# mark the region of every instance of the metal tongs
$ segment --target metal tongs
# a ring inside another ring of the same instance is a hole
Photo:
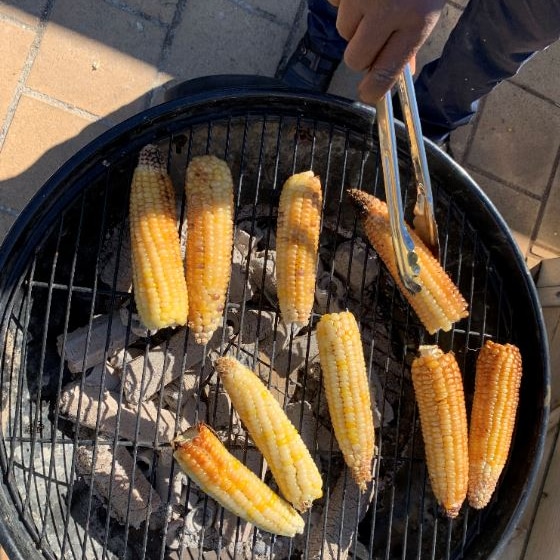
[[[404,286],[412,293],[420,292],[421,287],[415,280],[420,271],[415,245],[405,225],[400,183],[394,118],[392,106],[391,93],[387,92],[376,108],[382,167],[394,249],[399,273]],[[425,150],[415,95],[412,74],[408,63],[398,80],[398,92],[403,112],[409,143],[417,191],[413,225],[417,234],[439,261],[439,241],[435,217],[432,191]]]

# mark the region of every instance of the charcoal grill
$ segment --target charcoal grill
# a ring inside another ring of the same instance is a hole
[[[212,153],[227,160],[235,177],[237,224],[267,257],[271,252],[279,189],[289,174],[311,168],[321,177],[325,194],[321,239],[321,297],[317,298],[313,320],[325,312],[349,307],[359,319],[378,410],[376,484],[371,504],[357,505],[324,416],[311,429],[314,440],[326,428],[328,445],[313,451],[325,474],[326,496],[312,511],[333,510],[319,528],[327,539],[318,552],[328,559],[330,546],[353,535],[340,552],[362,558],[495,558],[520,518],[541,458],[548,415],[549,370],[546,334],[532,279],[503,219],[482,191],[458,165],[429,142],[427,146],[444,265],[468,301],[472,313],[449,333],[428,336],[369,246],[359,245],[363,237],[358,217],[344,195],[347,187],[362,188],[383,198],[383,187],[371,111],[343,98],[283,90],[272,83],[230,79],[228,87],[197,81],[174,93],[178,97],[119,124],[80,151],[48,181],[21,214],[5,240],[0,256],[2,425],[0,507],[0,538],[11,558],[203,558],[213,554],[283,558],[310,555],[310,518],[304,538],[293,541],[264,537],[234,520],[207,498],[193,504],[194,486],[186,485],[175,502],[156,476],[165,463],[173,480],[177,467],[164,460],[169,441],[159,440],[137,423],[124,438],[124,394],[113,386],[119,414],[113,433],[105,433],[100,411],[92,427],[69,421],[60,407],[60,394],[71,381],[84,388],[86,373],[72,373],[57,351],[79,327],[84,333],[83,367],[90,374],[87,356],[99,315],[109,318],[101,331],[103,361],[110,357],[119,308],[133,305],[131,294],[119,284],[120,273],[129,265],[126,245],[129,186],[139,150],[148,143],[156,143],[165,154],[178,194],[187,162],[195,155]],[[434,342],[455,352],[464,375],[468,409],[472,395],[475,357],[485,338],[519,345],[525,364],[517,425],[509,460],[491,504],[479,513],[465,505],[453,522],[440,514],[429,485],[410,376],[410,363],[418,344]],[[316,412],[321,408],[320,376],[312,357],[312,331],[304,330],[293,393],[289,393],[289,378],[271,379],[272,366],[261,368],[263,378],[276,387],[284,405],[295,406],[295,423],[303,427],[304,400],[313,393]],[[124,450],[134,467],[123,515],[115,519],[115,504],[119,490],[115,460],[109,463],[112,483],[105,498],[78,466],[78,448],[99,455],[108,450],[113,457]],[[274,316],[276,305],[258,285],[251,298],[227,305],[221,340],[247,354],[245,345],[258,339],[259,320],[251,339],[240,340],[247,316]],[[195,419],[216,420],[218,394],[209,392],[211,353],[204,353],[193,369],[198,377],[191,409]],[[137,335],[131,318],[124,324],[123,347],[149,353],[166,345],[173,331]],[[410,213],[415,195],[403,126],[397,128],[405,209]],[[133,524],[130,510],[139,477],[149,481],[142,522]],[[179,388],[172,407],[159,389],[151,397],[158,425],[163,411],[178,412],[183,397]],[[232,422],[223,439],[249,462],[252,452],[246,438],[232,438]],[[180,536],[195,521],[204,537],[193,547]],[[233,544],[220,539],[220,532],[227,522],[234,525]],[[108,240],[113,240],[111,275],[104,274]],[[339,263],[342,245],[363,248]],[[342,486],[342,502],[334,508],[334,476]],[[275,319],[270,333],[274,344],[282,325]],[[227,311],[233,308],[241,324],[229,324]],[[286,366],[289,370],[293,339],[288,338]],[[115,379],[107,373],[99,381],[107,388]],[[367,273],[370,262],[379,269],[370,277]],[[249,275],[250,266],[245,260],[240,273]],[[254,366],[255,344],[249,358]]]

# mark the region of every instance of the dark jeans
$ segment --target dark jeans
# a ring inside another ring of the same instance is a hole
[[[443,139],[454,129],[469,122],[475,113],[480,99],[502,81],[513,76],[532,55],[550,45],[560,37],[560,0],[470,0],[448,40],[439,59],[430,62],[422,69],[415,83],[416,96],[424,135],[436,141]],[[311,43],[314,48],[333,58],[342,58],[346,42],[336,32],[336,10],[325,0],[308,0],[309,13],[308,26]]]
[[[337,9],[326,0],[308,0],[308,12],[307,27],[312,47],[315,52],[324,54],[330,58],[337,60],[342,60],[344,51],[347,43],[338,33],[336,29],[336,25]]]

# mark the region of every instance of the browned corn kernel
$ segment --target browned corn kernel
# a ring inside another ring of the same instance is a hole
[[[522,359],[518,348],[511,344],[501,344],[488,340],[480,351],[476,365],[475,388],[470,422],[469,443],[469,470],[468,501],[473,508],[480,509],[486,506],[492,496],[501,473],[505,465],[511,444],[519,397],[519,390],[522,374]]]
[[[284,500],[274,492],[258,477],[228,451],[209,427],[204,424],[198,424],[176,438],[173,443],[174,457],[184,471],[201,489],[234,514],[265,531],[280,535],[291,537],[303,532],[304,522],[300,515]]]
[[[408,230],[414,242],[420,269],[420,273],[415,279],[422,289],[417,293],[413,294],[404,287],[400,278],[393,248],[388,211],[386,203],[375,197],[362,191],[352,189],[348,191],[353,200],[364,210],[364,228],[371,244],[385,264],[400,290],[406,298],[429,333],[434,334],[439,330],[449,331],[454,323],[468,316],[467,303],[451,279],[415,232],[409,228]]]
[[[466,408],[461,373],[452,351],[445,354],[436,346],[420,346],[419,355],[413,361],[411,370],[414,389],[419,411],[429,477],[434,495],[449,517],[456,517],[466,497],[468,477],[468,442]]]
[[[369,385],[361,338],[358,325],[352,313],[348,312],[341,312],[324,315],[317,324],[317,339],[321,366],[329,411],[335,435],[346,462],[351,470],[354,479],[362,491],[366,489],[368,483],[372,478],[372,465],[375,446],[375,435]]]
[[[278,212],[276,250],[277,291],[281,315],[285,323],[300,326],[307,324],[313,305],[314,299],[322,201],[322,191],[319,179],[311,170],[293,175],[284,183],[281,194]]]
[[[216,360],[215,367],[234,407],[257,447],[263,455],[283,496],[300,511],[308,510],[314,500],[322,497],[322,479],[316,465],[300,435],[288,418],[278,402],[260,379],[249,369],[232,357],[223,357]]]
[[[187,215],[186,278],[190,296],[189,318],[188,322],[197,343],[206,344],[210,339],[221,321],[231,272],[231,258],[233,243],[233,217],[234,213],[233,182],[230,170],[226,162],[212,155],[194,157],[187,168],[185,184]]]
[[[130,227],[132,268],[134,295],[139,316],[147,328],[155,330],[170,326],[185,325],[187,321],[188,300],[175,207],[175,196],[172,184],[163,164],[158,148],[153,145],[147,145],[140,152],[138,164],[133,175],[130,197]]]

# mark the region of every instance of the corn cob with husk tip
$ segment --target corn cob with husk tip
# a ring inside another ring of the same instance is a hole
[[[316,465],[300,435],[288,418],[279,403],[256,374],[232,357],[223,357],[217,359],[214,365],[235,409],[257,447],[262,453],[283,496],[299,511],[306,511],[314,500],[322,497],[322,479]]]
[[[201,489],[217,501],[222,506],[241,518],[270,533],[291,537],[303,532],[305,522],[298,513],[240,461],[229,452],[211,429],[206,425],[201,423],[190,428],[173,441],[174,456],[182,469]]]
[[[231,273],[231,257],[233,245],[233,217],[234,213],[233,182],[230,170],[226,162],[212,155],[194,157],[187,168],[185,184],[187,215],[186,270],[186,279],[190,297],[188,324],[192,331],[196,342],[204,345],[208,342],[219,325],[222,318],[226,295]]]
[[[468,500],[470,505],[478,510],[485,507],[490,500],[507,459],[511,443],[519,398],[519,390],[522,374],[522,359],[518,348],[511,344],[501,344],[488,340],[482,348],[477,359],[475,381],[475,389],[471,414],[469,438],[469,469]]]
[[[358,325],[352,313],[347,311],[324,315],[317,324],[317,342],[328,407],[336,439],[354,479],[362,491],[366,490],[367,484],[372,478],[372,464],[375,446],[375,435],[369,385],[362,344]]]
[[[454,323],[468,316],[468,306],[457,287],[415,232],[408,228],[411,237],[414,242],[420,271],[415,280],[421,286],[421,290],[414,294],[405,288],[400,278],[394,252],[389,219],[388,209],[386,203],[371,195],[355,189],[349,189],[349,193],[352,199],[359,204],[365,215],[364,220],[364,228],[369,240],[373,247],[387,267],[401,292],[406,298],[429,333],[434,335],[438,330],[449,331]]]
[[[411,371],[414,390],[418,406],[429,476],[433,492],[438,502],[443,508],[447,516],[453,518],[457,516],[466,496],[468,479],[468,440],[466,411],[463,384],[460,369],[452,352],[446,353],[436,346],[419,346],[419,356],[413,360]]]
[[[129,211],[130,219],[131,253],[134,296],[140,318],[148,329],[155,330],[171,326],[185,325],[187,321],[188,299],[176,216],[175,195],[171,181],[166,171],[158,148],[153,145],[147,145],[140,151],[138,164],[134,171],[131,187]]]
[[[282,318],[285,323],[300,326],[307,324],[314,302],[322,201],[322,193],[320,180],[311,170],[290,176],[282,187],[278,211],[276,250],[277,293]]]

